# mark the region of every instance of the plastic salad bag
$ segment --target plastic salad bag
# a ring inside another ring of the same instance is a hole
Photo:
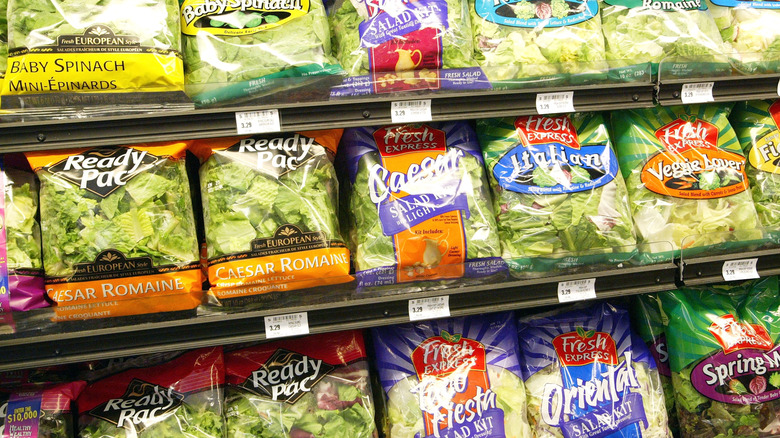
[[[203,0],[178,0],[181,4],[181,21],[187,90],[197,105],[211,105],[254,97],[292,87],[304,85],[313,78],[325,75],[341,75],[343,71],[331,55],[330,32],[323,0],[296,0],[281,2],[214,2]]]
[[[360,287],[383,286],[410,281],[483,276],[506,270],[500,256],[498,238],[481,156],[475,133],[467,123],[452,122],[440,124],[399,125],[376,128],[346,129],[342,142],[342,161],[350,188],[348,204],[350,237],[354,246],[354,257],[358,282]]]
[[[87,384],[81,381],[67,383],[51,384],[27,384],[14,388],[0,388],[0,436],[12,438],[73,438],[74,422],[71,406]]]
[[[368,367],[367,355],[361,331],[324,334],[252,346],[226,353],[227,387],[226,392],[227,438],[278,438],[297,437],[372,438],[377,436]]]
[[[2,90],[2,85],[7,67],[8,47],[8,33],[7,12],[8,0],[0,0],[0,90]]]
[[[86,105],[102,105],[101,113],[116,110],[116,104],[128,104],[157,107],[167,103],[187,104],[188,100],[184,92],[178,5],[176,0],[145,1],[141,0],[8,0],[9,34],[8,42],[10,49],[8,67],[2,91],[2,109],[22,109],[50,107],[48,115],[59,116],[65,108]]]
[[[591,113],[557,116],[532,116],[478,120],[477,128],[494,196],[494,203],[503,255],[512,272],[537,271],[586,263],[619,263],[628,259],[635,251],[636,241],[631,220],[625,183],[618,173],[618,164],[604,120],[600,114]]]
[[[708,0],[709,9],[732,56],[737,69],[743,73],[776,73],[780,67],[780,28],[777,24],[780,20],[780,5],[775,2],[734,0]]]
[[[221,438],[224,433],[223,406],[223,387],[225,380],[225,372],[222,346],[186,352],[169,361],[149,367],[131,368],[90,383],[78,399],[79,419],[79,438],[150,438],[154,437]]]
[[[193,309],[201,302],[202,276],[190,189],[184,162],[187,142],[162,144],[142,144],[130,146],[112,146],[26,153],[28,160],[40,179],[41,222],[47,294],[55,302],[56,320],[83,319]]]
[[[780,321],[777,317],[780,305],[777,276],[758,281],[751,289],[739,288],[724,290],[713,288],[698,290],[686,289],[661,295],[664,308],[669,317],[666,333],[670,357],[670,363],[682,438],[695,438],[704,436],[721,437],[762,438],[780,436]]]
[[[668,250],[671,244],[675,255],[682,249],[702,251],[715,244],[761,238],[758,217],[749,192],[745,166],[746,161],[728,119],[730,107],[725,105],[691,105],[674,107],[659,107],[643,110],[624,110],[612,112],[611,118],[621,169],[628,188],[637,237],[648,259],[669,258]]]
[[[387,402],[389,430],[385,431],[388,438],[478,436],[487,436],[499,438],[528,438],[532,436],[526,416],[526,398],[518,356],[516,329],[513,313],[505,312],[470,317],[446,319],[372,329],[377,369]]]
[[[631,332],[627,310],[615,308],[605,302],[580,308],[521,318],[518,323],[522,367],[529,408],[529,419],[535,437],[635,437],[672,438],[668,429],[662,389],[655,362],[642,341]]]
[[[279,290],[289,290],[351,281],[349,251],[341,238],[338,220],[338,183],[333,165],[333,160],[342,130],[330,130],[282,134],[275,134],[194,141],[191,149],[201,158],[200,178],[208,256],[208,273],[211,284],[210,295],[220,299],[237,297]]]

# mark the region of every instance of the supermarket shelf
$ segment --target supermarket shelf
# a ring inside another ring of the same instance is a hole
[[[0,337],[0,371],[78,362],[130,355],[261,340],[265,339],[264,328],[264,316],[308,311],[308,320],[311,333],[319,333],[409,322],[409,299],[449,295],[451,316],[460,316],[553,305],[558,303],[557,292],[559,282],[579,279],[596,278],[595,288],[598,298],[614,298],[643,293],[674,289],[677,270],[673,263],[640,267],[634,267],[518,281],[514,280],[411,293],[372,296],[357,294],[353,291],[341,296],[336,292],[327,292],[318,299],[317,295],[302,291],[298,299],[310,302],[297,304],[269,302],[277,308],[230,314],[222,313],[144,323],[134,323],[113,327],[93,328],[86,324],[69,331],[58,328],[59,332]]]
[[[467,92],[394,96],[376,96],[317,102],[297,102],[258,106],[166,112],[77,119],[15,122],[0,123],[0,134],[3,152],[14,152],[72,147],[86,147],[188,139],[222,137],[236,135],[236,112],[264,109],[279,109],[282,131],[308,130],[353,127],[391,123],[391,102],[401,100],[432,99],[431,112],[434,121],[461,120],[491,117],[536,114],[536,94],[560,91],[574,91],[573,101],[576,111],[596,111],[648,107],[653,107],[654,85],[650,83],[600,85],[573,86],[562,89],[541,88],[537,89]]]
[[[758,273],[762,278],[767,276],[780,275],[780,248],[773,248],[758,251],[746,252],[690,258],[684,259],[680,265],[679,282],[687,286],[693,286],[724,282],[723,273],[723,263],[729,261],[757,258],[756,268]]]
[[[712,92],[715,102],[730,102],[765,99],[778,99],[778,85],[780,81],[780,74],[768,74],[766,75],[717,77],[689,79],[678,79],[660,80],[657,88],[657,101],[662,106],[682,105],[682,89],[684,84],[714,82]]]

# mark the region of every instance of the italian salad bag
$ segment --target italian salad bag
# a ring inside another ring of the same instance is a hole
[[[114,105],[121,104],[157,107],[167,104],[186,104],[188,100],[185,94],[178,7],[176,0],[145,1],[137,0],[112,0],[104,2],[75,0],[45,0],[33,2],[25,0],[8,0],[9,34],[9,60],[2,92],[1,108],[9,110],[39,108],[48,116],[60,116],[65,108],[100,104],[100,112],[128,109]]]
[[[636,437],[671,438],[664,406],[664,396],[655,362],[643,342],[631,332],[627,310],[615,308],[605,302],[584,307],[521,318],[517,323],[525,388],[528,397],[529,419],[535,437]]]
[[[211,285],[209,295],[219,300],[275,291],[291,290],[351,281],[349,251],[341,237],[338,219],[338,183],[333,164],[334,156],[342,133],[341,129],[194,141],[192,149],[201,160],[200,179],[208,257],[208,275]]]
[[[466,122],[451,122],[439,124],[401,125],[347,129],[342,140],[340,165],[344,166],[349,188],[348,203],[350,238],[354,247],[355,268],[359,287],[385,286],[412,281],[488,276],[506,270],[500,258],[500,248],[481,155],[474,131]]]
[[[314,437],[372,438],[377,436],[366,349],[361,331],[331,333],[251,346],[226,353],[227,384],[225,406],[227,417],[227,438],[263,437],[267,438]]]
[[[223,399],[223,387],[226,380],[222,347],[213,347],[186,352],[166,362],[146,367],[133,367],[90,383],[78,398],[79,419],[78,434],[79,438],[158,438],[220,438],[224,436]]]
[[[745,166],[746,161],[728,119],[730,107],[722,105],[692,105],[675,107],[659,107],[643,110],[624,110],[612,112],[611,118],[622,174],[626,180],[636,232],[646,261],[667,260],[680,253],[681,249],[691,252],[704,251],[713,245],[726,243],[725,248],[738,247],[738,242],[761,239],[758,217],[749,192]]]
[[[72,438],[75,424],[72,411],[72,405],[87,384],[82,381],[53,384],[27,384],[13,388],[9,387],[5,388],[0,387],[0,436],[11,438]]]
[[[600,114],[590,113],[557,116],[532,116],[478,120],[477,129],[494,196],[493,201],[504,258],[514,275],[527,271],[538,271],[584,264],[605,263],[615,264],[629,259],[636,250],[636,240],[631,220],[625,183],[618,173],[618,164],[605,122]]]
[[[470,317],[445,319],[372,329],[377,369],[387,402],[389,430],[385,431],[388,438],[478,436],[488,436],[498,438],[530,438],[532,434],[526,416],[526,395],[521,377],[514,313],[504,312]]]
[[[775,2],[724,0],[707,0],[710,11],[719,29],[724,42],[729,49],[732,58],[738,71],[749,74],[760,73],[776,73],[780,67],[780,29],[777,24],[780,20],[780,6]]]
[[[48,296],[55,304],[55,320],[86,319],[194,309],[202,299],[202,279],[192,203],[184,159],[187,142],[111,146],[25,153],[40,180],[41,221],[46,288]]]

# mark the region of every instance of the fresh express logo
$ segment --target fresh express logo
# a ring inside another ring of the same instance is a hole
[[[406,125],[382,128],[374,132],[373,136],[381,155],[384,157],[413,152],[428,151],[446,151],[446,136],[444,132],[440,130],[434,129],[426,125],[422,125],[418,127]]]
[[[293,404],[314,387],[322,378],[335,369],[335,367],[318,359],[314,359],[304,355],[283,349],[279,349],[266,361],[260,369],[254,371],[241,386],[246,389],[260,396],[269,398],[274,401],[280,401]]]
[[[552,343],[560,362],[562,366],[580,366],[595,363],[602,363],[610,365],[616,365],[618,361],[616,346],[613,338],[607,333],[590,330],[586,331],[582,327],[578,327],[576,332],[565,333],[554,338]]]
[[[741,349],[757,349],[767,351],[773,349],[773,344],[768,332],[764,327],[758,324],[739,323],[731,313],[718,318],[712,323],[708,329],[722,347],[725,355]]]
[[[674,154],[678,154],[691,149],[703,149],[701,148],[717,149],[718,128],[713,124],[690,116],[690,120],[678,119],[656,130],[655,135],[667,150]]]
[[[139,433],[149,426],[160,421],[183,404],[184,395],[170,388],[163,387],[137,379],[133,379],[122,397],[110,400],[91,409],[88,414],[114,424],[118,428],[125,428]]]
[[[304,10],[301,0],[200,0],[198,1],[185,2],[182,8],[181,13],[182,18],[187,25],[191,24],[195,20],[202,17],[220,15],[227,13],[225,12],[239,11],[244,12],[248,10],[253,11],[289,11]]]
[[[571,122],[569,116],[548,117],[542,116],[526,116],[515,119],[515,126],[525,145],[530,145],[552,143],[559,143],[570,148],[577,149],[581,148],[576,130]]]
[[[226,150],[230,152],[234,152],[242,154],[253,154],[257,158],[251,163],[258,169],[272,168],[283,172],[296,169],[302,165],[311,154],[315,139],[297,134],[290,136],[256,136],[243,139]]]
[[[417,375],[421,379],[425,376],[446,376],[456,371],[470,370],[485,371],[485,352],[483,344],[471,339],[463,338],[461,334],[450,334],[443,330],[440,336],[432,337],[423,342],[412,352],[412,359]]]

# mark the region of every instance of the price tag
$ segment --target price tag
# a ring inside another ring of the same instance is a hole
[[[440,296],[431,298],[415,299],[409,300],[409,317],[411,321],[414,321],[450,317],[449,300],[449,296]]]
[[[277,109],[271,109],[269,110],[239,112],[235,112],[238,135],[249,134],[257,134],[275,132],[281,132],[280,116]]]
[[[714,82],[705,82],[699,83],[683,84],[681,98],[683,104],[690,104],[714,102],[713,92]]]
[[[595,283],[596,278],[588,279],[558,282],[558,297],[560,303],[564,303],[592,299],[596,299]]]
[[[780,79],[778,82],[778,85],[777,92],[780,97]]]
[[[574,91],[569,92],[547,93],[538,93],[536,99],[536,105],[537,113],[542,114],[551,114],[575,112],[573,101]]]
[[[266,339],[269,339],[294,336],[309,334],[309,329],[307,312],[296,313],[270,316],[264,317]]]
[[[734,260],[724,262],[722,269],[722,275],[725,281],[729,281],[755,279],[761,278],[760,277],[757,271],[757,258],[748,259]]]
[[[431,107],[431,101],[429,98],[424,100],[404,101],[395,101],[391,103],[391,117],[392,123],[404,123],[427,122],[432,120]]]

